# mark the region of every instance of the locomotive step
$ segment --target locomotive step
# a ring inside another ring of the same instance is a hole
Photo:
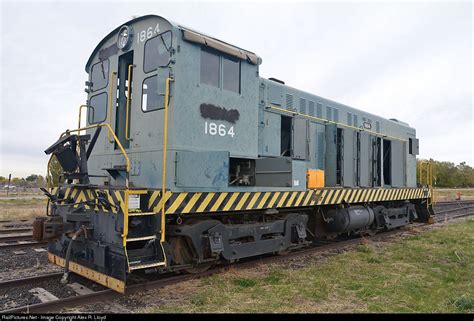
[[[153,212],[132,212],[128,214],[129,218],[131,216],[141,216],[152,215],[156,215],[159,213]]]
[[[134,270],[150,268],[154,267],[163,266],[165,265],[165,262],[159,261],[151,261],[153,262],[140,263],[142,262],[135,264],[130,264],[129,266],[130,270]]]
[[[156,235],[151,235],[149,236],[137,237],[131,238],[127,238],[126,241],[129,242],[142,241],[147,240],[151,240],[156,239]]]

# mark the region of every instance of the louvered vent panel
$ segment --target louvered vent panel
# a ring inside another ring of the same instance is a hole
[[[378,121],[376,121],[376,132],[379,133],[380,133],[380,122]]]
[[[332,108],[330,106],[326,106],[326,119],[331,121],[332,119]]]
[[[300,98],[300,113],[305,114],[306,114],[306,100],[304,98]]]
[[[347,113],[347,124],[350,126],[352,126],[352,115],[351,113]]]
[[[316,117],[321,118],[323,117],[322,110],[322,106],[319,102],[317,105],[317,112],[316,116],[317,115]]]
[[[338,113],[338,109],[333,108],[333,121],[335,122],[339,122]]]
[[[286,109],[288,110],[293,109],[293,96],[290,94],[286,94]]]
[[[358,115],[353,115],[353,119],[354,127],[359,127],[358,120]]]
[[[315,103],[312,101],[308,101],[308,114],[311,116],[315,116]]]

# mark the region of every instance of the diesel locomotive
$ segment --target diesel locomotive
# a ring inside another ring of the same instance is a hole
[[[280,254],[305,246],[316,240],[354,234],[369,234],[405,226],[413,221],[429,222],[433,216],[430,185],[417,184],[416,161],[419,145],[415,129],[397,119],[387,119],[287,86],[282,80],[261,78],[258,69],[263,60],[256,54],[156,15],[147,15],[129,21],[110,32],[95,48],[85,66],[87,102],[79,108],[79,128],[65,131],[45,152],[61,167],[60,183],[43,192],[49,197],[48,217],[34,222],[35,239],[48,240],[48,261],[65,268],[64,281],[71,271],[120,292],[125,292],[127,278],[134,273],[200,272],[212,266],[265,254]],[[84,126],[80,115],[87,114]]]

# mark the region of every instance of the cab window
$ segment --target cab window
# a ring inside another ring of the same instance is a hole
[[[240,60],[236,58],[224,57],[222,58],[223,70],[223,89],[240,93]]]
[[[90,124],[99,123],[105,121],[107,113],[107,95],[105,92],[94,96],[90,98],[88,112],[88,120]]]
[[[201,52],[200,76],[200,83],[212,86],[219,88],[219,76],[220,70],[219,68],[220,64],[219,60],[219,56],[209,51],[202,49]]]
[[[91,83],[92,81],[91,89],[92,91],[96,91],[102,89],[106,87],[108,83],[109,69],[109,61],[110,60],[106,59],[92,66],[91,73]]]
[[[144,50],[144,72],[147,73],[156,70],[160,67],[167,66],[169,62],[172,42],[172,36],[171,31],[167,31],[163,33],[150,39],[145,43]]]
[[[147,78],[143,81],[142,90],[142,110],[145,112],[151,111],[164,108],[164,95],[158,91],[158,76],[154,76]]]
[[[221,89],[238,93],[240,93],[240,89],[241,73],[240,74],[241,63],[239,59],[221,54],[216,51],[205,48],[201,48],[200,71],[200,83],[212,86]]]

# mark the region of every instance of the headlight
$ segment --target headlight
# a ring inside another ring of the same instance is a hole
[[[130,45],[132,41],[132,36],[133,36],[131,28],[127,26],[122,26],[119,31],[117,43],[117,47],[122,50],[126,50]]]

